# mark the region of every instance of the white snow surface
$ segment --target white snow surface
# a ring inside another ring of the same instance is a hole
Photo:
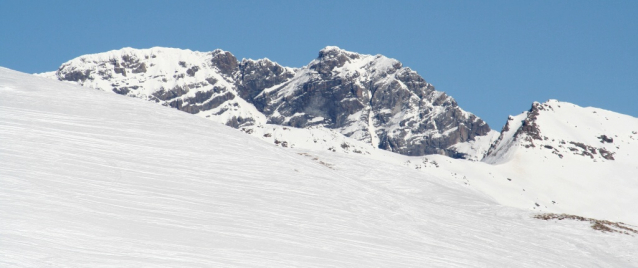
[[[320,151],[329,151],[343,153],[352,153],[368,155],[376,151],[367,143],[352,138],[346,137],[337,131],[321,127],[297,128],[269,124],[262,126],[252,126],[240,129],[241,131],[273,144],[286,148],[295,148]]]
[[[489,133],[483,136],[477,136],[473,140],[456,144],[449,147],[456,149],[457,152],[465,154],[467,160],[475,161],[479,161],[483,159],[484,155],[486,154],[492,143],[494,143],[500,134],[498,131],[492,130]]]
[[[597,232],[582,222],[535,220],[529,211],[501,206],[491,198],[465,185],[383,160],[373,155],[336,153],[325,150],[282,149],[230,128],[178,111],[133,98],[128,98],[0,68],[0,267],[638,267],[638,244],[635,236]],[[375,150],[386,156],[391,153]]]
[[[481,191],[494,198],[500,204],[527,209],[533,211],[566,213],[633,224],[638,225],[638,122],[638,118],[592,107],[581,107],[570,103],[551,100],[544,103],[535,103],[539,108],[539,113],[534,121],[540,134],[541,140],[532,139],[525,133],[515,136],[529,112],[509,117],[508,128],[494,146],[495,150],[481,162],[469,162],[434,156],[406,159],[406,164],[443,178],[451,179]],[[610,153],[614,160],[603,157],[605,151]],[[438,168],[427,164],[433,161],[437,162]],[[603,142],[602,135],[614,141]]]

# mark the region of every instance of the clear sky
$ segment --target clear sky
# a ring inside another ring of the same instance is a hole
[[[509,115],[527,110],[533,101],[556,99],[584,106],[594,106],[638,117],[638,1],[516,1],[302,1],[143,1],[139,0],[51,1],[0,0],[0,66],[28,73],[56,70],[62,63],[81,55],[129,47],[140,48],[162,46],[204,51],[220,48],[231,52],[239,58],[269,58],[286,66],[301,67],[316,57],[320,49],[328,45],[334,45],[350,51],[368,54],[381,54],[397,59],[420,74],[438,89],[454,97],[461,107],[482,117],[496,130],[500,130]]]

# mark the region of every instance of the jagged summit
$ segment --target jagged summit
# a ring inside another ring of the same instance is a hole
[[[308,65],[309,69],[313,70],[324,76],[329,76],[334,69],[342,66],[353,61],[362,57],[360,54],[352,52],[347,51],[335,46],[327,46],[319,51],[318,57],[314,60]]]
[[[55,73],[42,74],[49,77],[115,93],[149,100],[207,118],[237,128],[249,128],[272,124],[303,128],[310,127],[325,127],[380,148],[407,155],[443,154],[455,157],[466,157],[474,152],[457,150],[456,144],[473,141],[490,133],[490,127],[478,117],[461,109],[452,97],[438,91],[414,71],[403,66],[398,60],[379,55],[368,55],[351,52],[330,45],[319,51],[319,56],[302,68],[285,67],[268,59],[237,59],[232,53],[218,49],[211,52],[201,52],[168,48],[134,49],[128,48],[79,57],[63,64]]]
[[[344,55],[348,57],[356,57],[361,54],[355,52],[349,51],[348,51],[337,46],[326,46],[319,51],[317,59],[326,58],[328,58],[333,57],[337,55]]]
[[[327,46],[320,50],[320,53],[330,51],[342,51],[349,52],[347,51],[346,51],[337,46]]]
[[[289,82],[280,87],[265,90],[258,98],[259,102],[266,103],[275,109],[265,111],[271,123],[302,127],[320,125],[339,130],[347,136],[372,143],[381,148],[408,155],[443,154],[458,156],[456,151],[449,149],[451,145],[473,139],[477,136],[485,136],[490,130],[488,125],[477,117],[460,109],[454,99],[438,91],[415,72],[402,66],[399,61],[379,55],[374,56],[347,52],[337,49],[325,49],[323,54],[297,73]]]

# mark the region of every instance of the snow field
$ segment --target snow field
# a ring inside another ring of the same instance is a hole
[[[185,113],[143,101],[92,90],[0,68],[0,246],[0,266],[5,267],[211,267],[568,267],[638,267],[636,237],[596,232],[583,223],[532,220],[529,212],[502,206],[478,191],[435,176],[367,156],[334,153],[327,150],[282,149],[237,131]]]

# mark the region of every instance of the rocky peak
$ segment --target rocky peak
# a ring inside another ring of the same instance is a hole
[[[515,137],[520,137],[524,134],[525,135],[524,139],[529,143],[528,146],[535,147],[533,140],[542,140],[542,139],[539,127],[536,121],[540,113],[540,111],[545,110],[544,106],[540,103],[534,102],[529,110],[525,119],[522,123],[522,125],[515,134]]]
[[[342,67],[344,64],[361,57],[359,54],[343,50],[335,46],[327,46],[319,52],[317,59],[310,63],[309,69],[316,71],[323,76],[327,76],[331,73],[334,68]]]
[[[512,150],[509,148],[515,144],[526,148],[536,147],[535,141],[542,141],[540,126],[538,125],[537,120],[541,112],[546,110],[551,109],[548,105],[537,102],[533,102],[530,109],[517,116],[509,116],[506,123],[502,129],[499,137],[491,146],[486,155],[489,158],[494,158],[503,155],[508,150]]]
[[[55,75],[58,80],[73,81],[81,85],[145,99],[201,116],[238,128],[268,123],[302,128],[313,127],[324,127],[380,148],[407,155],[442,154],[457,157],[464,157],[451,145],[471,141],[490,132],[489,126],[478,117],[462,110],[450,96],[438,91],[414,71],[403,66],[399,61],[379,55],[367,55],[351,52],[335,47],[327,47],[319,51],[318,57],[302,68],[291,68],[282,66],[268,59],[238,61],[232,53],[220,49],[205,53],[168,48],[136,49],[127,48],[120,50],[80,57],[62,65]]]
[[[212,57],[211,62],[213,66],[217,67],[220,72],[221,73],[227,76],[231,76],[238,68],[239,63],[235,56],[232,53],[218,49],[210,53]]]
[[[327,46],[325,47],[319,51],[317,59],[324,60],[328,60],[338,58],[346,58],[355,59],[360,57],[361,55],[357,53],[353,52],[347,51],[336,46]]]
[[[263,112],[265,104],[255,98],[266,89],[283,83],[294,76],[295,70],[291,68],[284,67],[266,58],[258,60],[243,59],[239,65],[239,71],[236,76],[236,82],[237,90],[241,97],[247,101],[254,104],[259,110]]]
[[[334,47],[328,47],[319,52],[319,57],[297,72],[291,81],[257,96],[266,108],[264,111],[270,123],[298,127],[321,126],[338,130],[345,135],[367,142],[376,147],[408,155],[439,154],[462,157],[449,146],[472,140],[477,136],[486,135],[490,130],[488,125],[477,117],[460,109],[452,97],[438,91],[415,72],[408,68],[403,67],[399,61],[379,55],[364,55],[350,52]]]

